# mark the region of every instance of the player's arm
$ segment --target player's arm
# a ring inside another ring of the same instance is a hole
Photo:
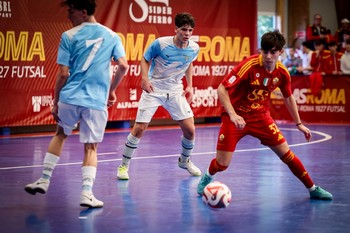
[[[191,103],[193,98],[193,81],[192,76],[193,64],[191,63],[188,68],[185,72],[186,80],[187,84],[186,89],[185,89],[183,94],[186,96],[188,104],[189,103]]]
[[[304,133],[306,140],[309,141],[311,140],[311,132],[307,127],[302,124],[297,108],[296,100],[295,99],[293,95],[288,96],[290,97],[284,98],[284,100],[285,104],[293,119],[296,125],[300,131]]]
[[[121,57],[117,59],[117,62],[118,68],[112,80],[110,88],[108,101],[107,106],[109,107],[113,105],[116,102],[117,98],[115,92],[115,91],[119,84],[121,80],[126,74],[128,70],[129,66],[125,57]]]
[[[142,89],[146,91],[147,93],[154,92],[153,87],[149,79],[148,75],[150,64],[150,62],[148,61],[143,57],[142,56],[140,64],[141,68],[142,81],[141,85]]]
[[[217,90],[219,99],[225,110],[228,114],[230,118],[231,121],[235,124],[236,128],[241,129],[242,129],[245,127],[246,123],[243,118],[236,113],[231,103],[228,90],[227,90],[223,84],[220,84]]]
[[[51,112],[56,122],[60,121],[59,117],[58,116],[58,105],[60,92],[66,83],[69,76],[69,66],[59,65],[59,70],[57,75],[55,87],[54,94],[53,108],[52,108]]]

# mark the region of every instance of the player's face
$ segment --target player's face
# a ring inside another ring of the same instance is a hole
[[[190,38],[191,37],[193,32],[193,28],[192,27],[188,25],[185,25],[179,28],[177,26],[175,30],[177,38],[183,43],[187,43]]]
[[[283,48],[282,50],[277,50],[275,47],[270,50],[262,50],[261,55],[262,53],[262,61],[265,68],[267,70],[271,72],[272,71],[275,69],[277,61],[278,61],[279,57],[283,52]]]
[[[72,8],[69,7],[68,10],[68,19],[72,22],[73,26],[74,27],[79,25],[84,22],[84,18],[85,10],[79,10]]]

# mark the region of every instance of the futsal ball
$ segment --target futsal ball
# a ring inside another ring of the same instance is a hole
[[[224,184],[223,183],[218,181],[216,181],[209,183],[204,189],[202,199],[205,204],[214,209],[226,208],[230,203],[231,201],[231,192],[229,188]]]

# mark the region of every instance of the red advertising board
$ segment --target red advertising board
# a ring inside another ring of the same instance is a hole
[[[195,97],[192,106],[196,117],[218,116],[220,111],[216,89],[222,79],[230,70],[236,64],[245,57],[255,53],[256,45],[257,0],[223,0],[219,1],[201,0],[125,0],[121,1],[111,0],[97,0],[96,20],[109,27],[121,37],[130,67],[128,73],[117,90],[118,103],[109,110],[109,121],[135,119],[138,100],[141,94],[140,83],[140,60],[144,51],[152,41],[161,36],[174,35],[174,24],[173,19],[177,12],[189,12],[196,18],[196,25],[192,39],[200,45],[200,52],[197,60],[194,64],[193,80]],[[1,0],[0,21],[0,127],[11,126],[43,125],[54,123],[50,113],[57,70],[56,59],[58,45],[62,32],[71,28],[65,9],[59,6],[60,1],[34,0]],[[165,118],[169,117],[163,109],[156,113],[155,118]]]
[[[328,75],[330,76],[323,76],[323,83],[322,88],[318,95],[313,95],[310,88],[310,81],[309,76],[292,76],[292,90],[298,106],[298,110],[302,121],[314,123],[350,123],[350,76]],[[292,119],[284,105],[283,100],[278,95],[274,95],[271,104],[271,113],[275,119],[291,121]]]

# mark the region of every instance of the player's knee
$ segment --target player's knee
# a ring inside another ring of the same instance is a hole
[[[147,128],[148,124],[143,124],[135,123],[135,124],[132,131],[132,135],[136,136],[134,137],[140,138],[142,137],[144,132]]]

